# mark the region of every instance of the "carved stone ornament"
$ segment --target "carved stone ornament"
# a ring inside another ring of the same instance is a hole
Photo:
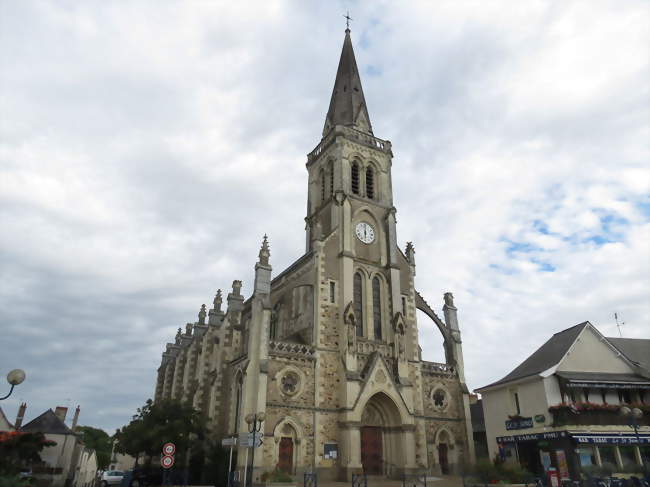
[[[381,368],[376,374],[376,381],[380,384],[385,384],[387,381],[387,377],[385,373]]]

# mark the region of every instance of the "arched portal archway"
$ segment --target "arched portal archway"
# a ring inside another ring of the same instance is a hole
[[[369,399],[364,408],[361,419],[360,443],[361,461],[365,473],[372,475],[390,475],[403,464],[402,456],[404,452],[403,444],[404,440],[403,435],[402,423],[398,407],[387,394],[380,392],[375,394]]]

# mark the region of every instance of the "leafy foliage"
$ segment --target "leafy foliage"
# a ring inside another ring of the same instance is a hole
[[[190,405],[170,400],[153,403],[150,398],[137,412],[130,423],[116,432],[116,452],[125,453],[133,456],[137,459],[141,453],[151,456],[160,454],[163,445],[167,442],[173,442],[176,446],[176,464],[183,465],[187,463],[187,451],[191,444],[196,446],[205,439],[205,422],[203,416]]]
[[[109,435],[104,431],[100,429],[88,426],[81,426],[76,428],[77,432],[82,433],[84,443],[87,447],[96,450],[98,469],[102,470],[106,470],[109,466],[112,447],[112,441]]]
[[[290,482],[293,480],[291,476],[285,472],[277,468],[272,471],[268,471],[262,474],[261,479],[264,482]]]
[[[40,452],[46,447],[55,445],[57,443],[46,439],[42,433],[2,432],[0,432],[0,475],[7,476],[12,476],[18,473],[23,466],[41,462]]]

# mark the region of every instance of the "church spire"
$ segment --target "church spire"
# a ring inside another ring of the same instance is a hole
[[[344,41],[335,82],[323,132],[324,137],[332,127],[339,124],[355,128],[372,135],[372,129],[363,92],[350,36],[350,29],[346,28]]]

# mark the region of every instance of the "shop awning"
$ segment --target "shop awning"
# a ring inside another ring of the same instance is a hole
[[[588,433],[565,431],[554,431],[552,432],[536,433],[496,437],[497,443],[510,443],[527,441],[550,440],[570,438],[579,443],[628,445],[643,444],[650,444],[650,433],[639,433],[639,441],[634,433],[614,433],[610,432],[602,433]]]
[[[650,444],[650,434],[639,434],[638,440],[634,434],[598,433],[570,433],[571,437],[579,443],[611,444],[624,445],[646,444]]]
[[[573,388],[587,388],[630,389],[650,389],[650,379],[633,374],[600,373],[582,372],[557,372],[556,375],[564,380],[566,387]]]

